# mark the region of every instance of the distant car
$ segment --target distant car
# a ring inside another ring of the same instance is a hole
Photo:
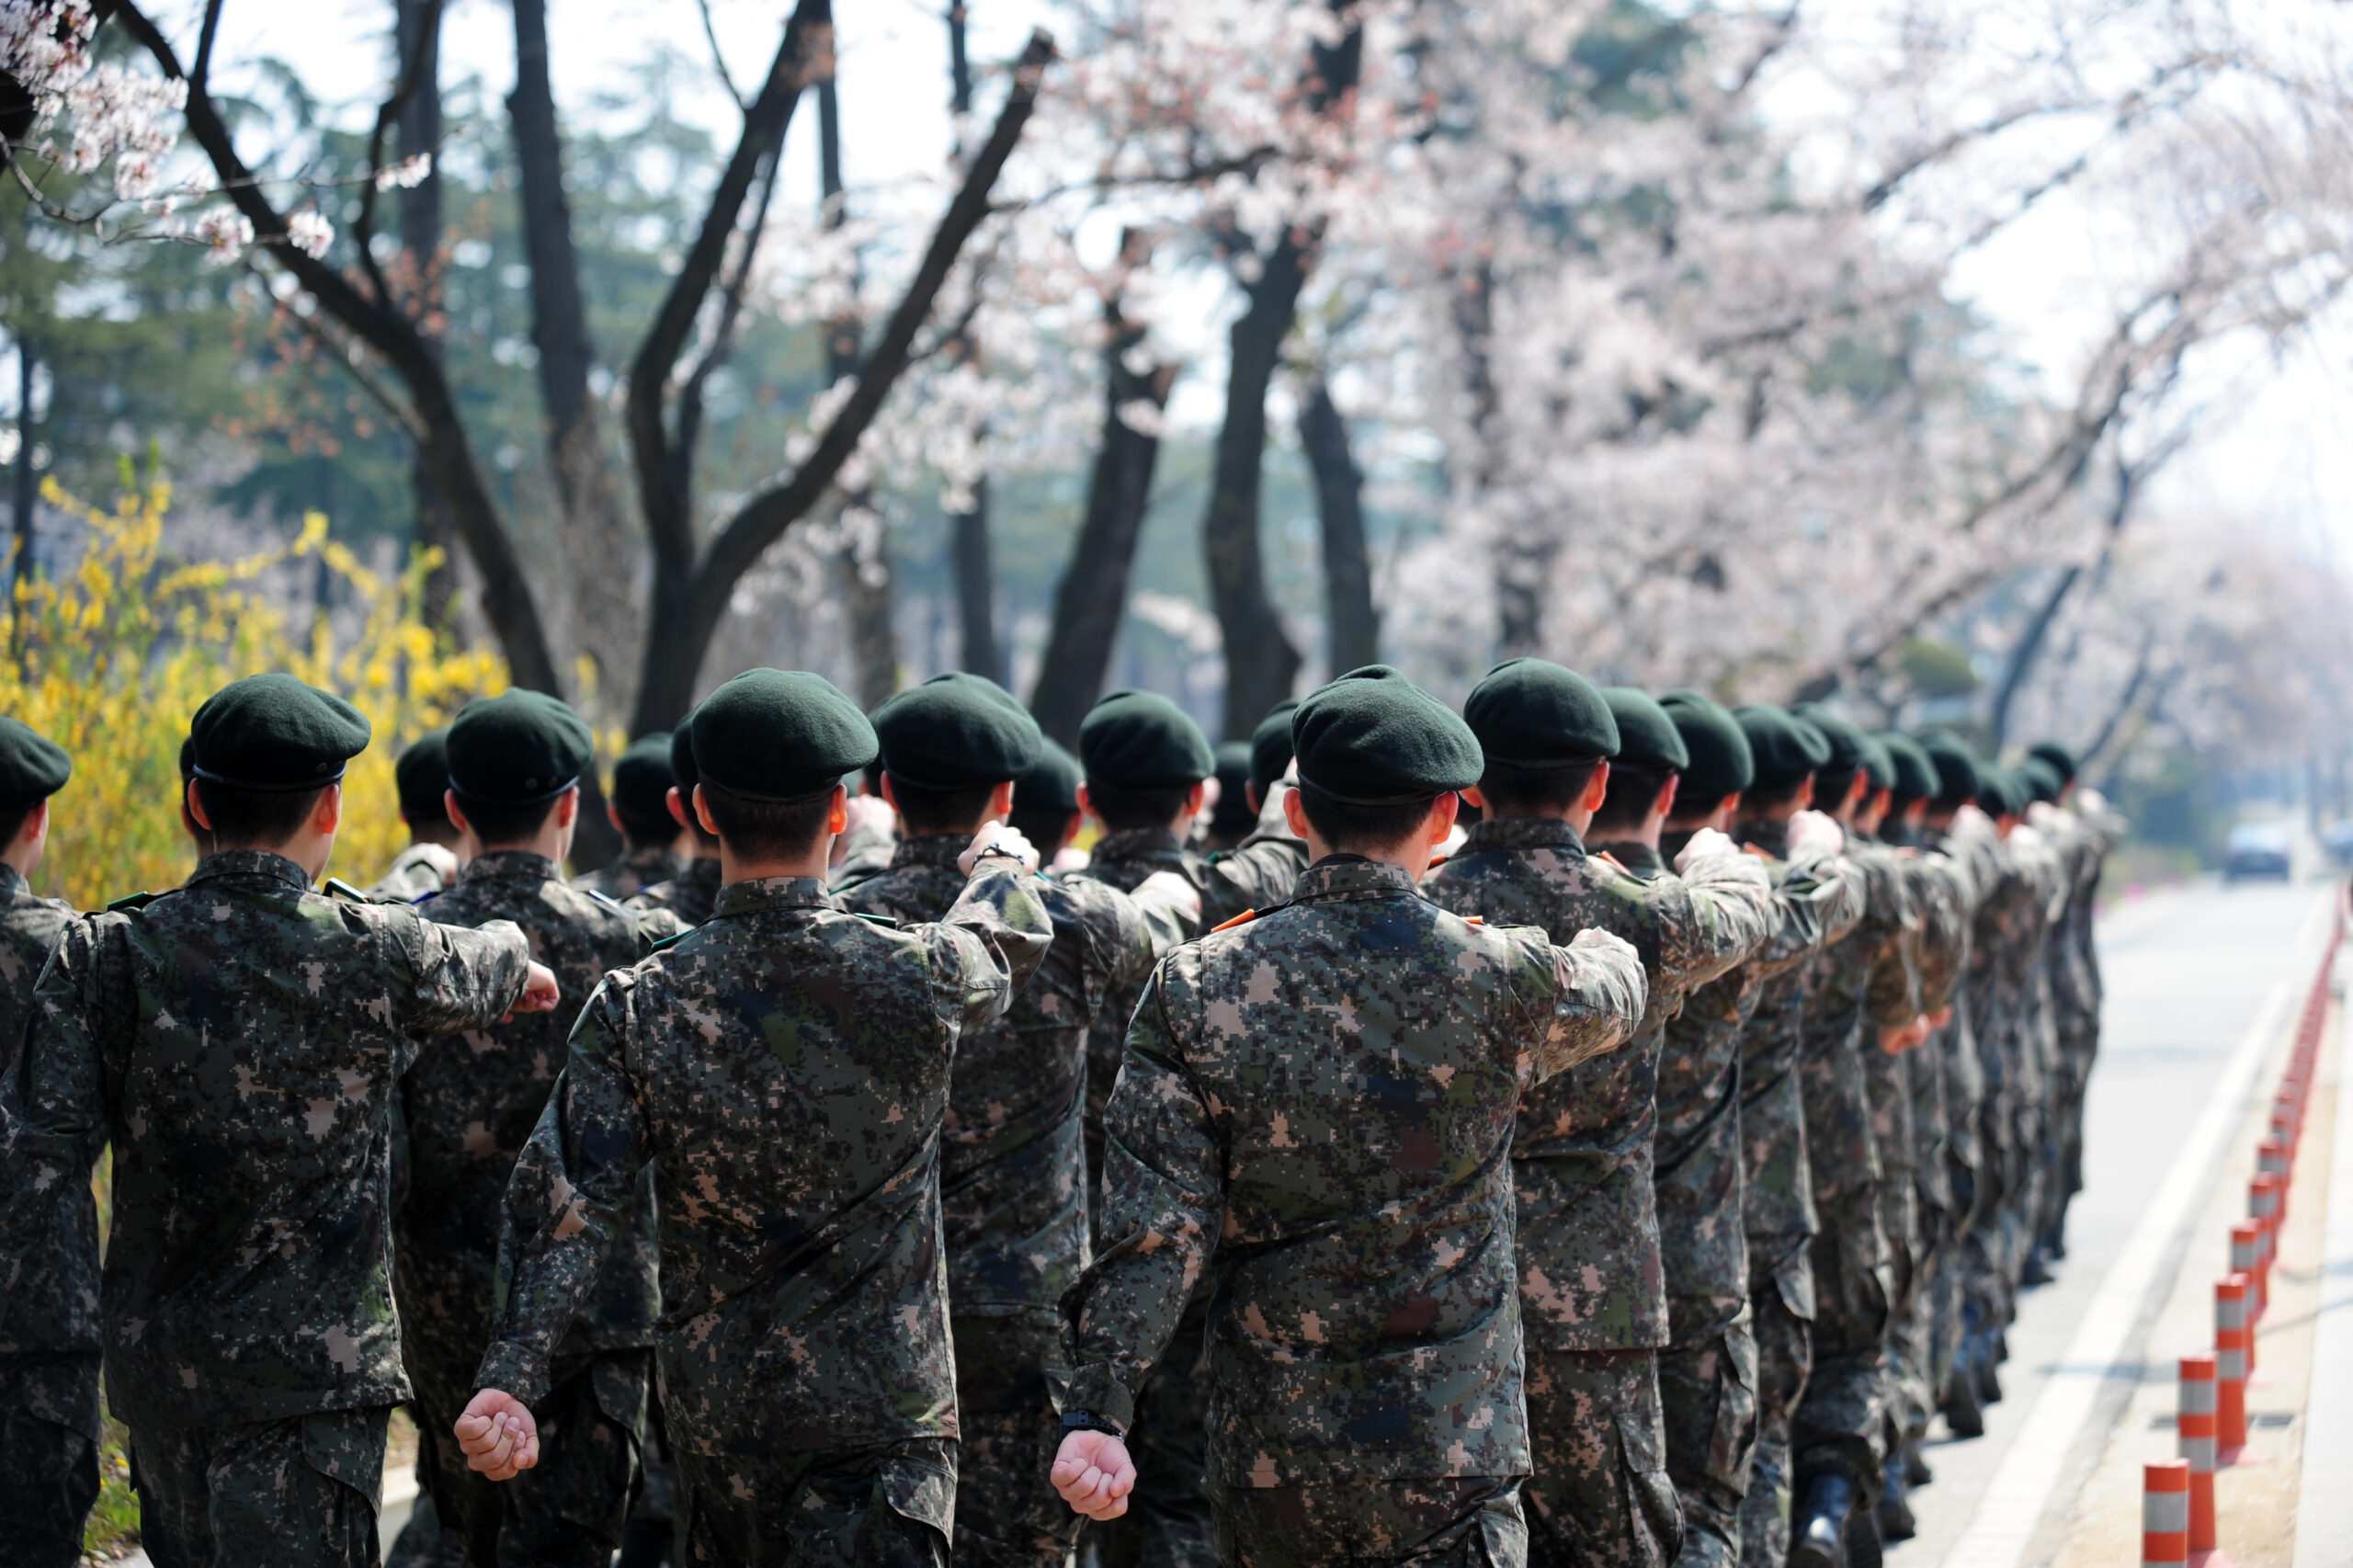
[[[2329,824],[2322,833],[2323,845],[2331,860],[2340,868],[2353,867],[2353,819],[2341,819]]]
[[[2286,880],[2291,876],[2292,833],[2287,824],[2279,823],[2241,824],[2229,831],[2222,870],[2226,882],[2251,877],[2269,877]]]

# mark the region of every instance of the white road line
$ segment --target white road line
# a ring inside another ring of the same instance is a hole
[[[1969,1528],[1944,1557],[1944,1568],[2018,1568],[2061,1477],[2084,1437],[2098,1394],[2124,1357],[2162,1267],[2205,1204],[2218,1165],[2248,1108],[2259,1073],[2317,970],[2333,911],[2332,900],[2320,899],[2296,940],[2289,975],[2270,991],[2211,1090],[2202,1114],[2183,1141],[2177,1157],[2093,1296],[2061,1362],[2047,1379],[2020,1430],[1995,1469]]]
[[[2342,1568],[2353,1532],[2353,1490],[2344,1483],[2353,1470],[2353,1105],[2346,1095],[2345,1042],[2340,1042],[2336,1074],[2338,1092],[2331,1176],[2327,1192],[2324,1265],[2305,1415],[2303,1460],[2293,1568]]]

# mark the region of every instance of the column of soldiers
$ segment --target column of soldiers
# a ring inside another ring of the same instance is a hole
[[[85,916],[28,890],[71,760],[21,723],[0,732],[0,1559],[71,1564],[97,1484],[100,1381],[128,1431],[144,1545],[157,1564],[372,1563],[390,1408],[416,1415],[422,1494],[394,1562],[439,1565],[1428,1563],[1847,1568],[1905,1534],[1930,1418],[1980,1433],[2018,1298],[2063,1253],[2100,1004],[2090,924],[2101,861],[2121,830],[2056,745],[1996,768],[1951,735],[1868,734],[1829,709],[1722,708],[1696,691],[1653,697],[1525,658],[1490,671],[1458,713],[1380,665],[1269,713],[1246,747],[1218,753],[1181,709],[1140,691],[1105,697],[1066,754],[992,682],[945,675],[864,713],[815,675],[753,670],[620,759],[609,797],[623,858],[566,882],[590,733],[562,702],[522,691],[475,703],[399,760],[409,849],[368,893],[324,877],[367,721],[331,695],[274,675],[224,687],[191,721],[178,805],[199,862],[185,886]],[[111,1214],[102,1262],[92,1170],[110,1148]]]

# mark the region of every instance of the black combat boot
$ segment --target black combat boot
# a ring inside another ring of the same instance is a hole
[[[1924,1458],[1919,1441],[1915,1440],[1905,1445],[1902,1460],[1907,1483],[1912,1487],[1926,1486],[1933,1482],[1935,1475]]]
[[[1916,1521],[1908,1503],[1905,1467],[1901,1458],[1892,1458],[1884,1470],[1881,1491],[1877,1511],[1880,1536],[1883,1541],[1900,1541],[1911,1539],[1917,1534]]]
[[[1845,1474],[1833,1471],[1817,1473],[1799,1485],[1800,1499],[1791,1522],[1791,1545],[1787,1568],[1848,1568],[1847,1547],[1848,1525],[1856,1499],[1856,1487]]]
[[[1964,1339],[1956,1357],[1939,1408],[1954,1436],[1962,1438],[1983,1437],[1985,1431],[1984,1410],[1977,1394],[1977,1381],[1972,1362],[1972,1341]]]

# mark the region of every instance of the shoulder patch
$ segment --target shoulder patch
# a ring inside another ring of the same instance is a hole
[[[1429,860],[1425,871],[1435,870],[1448,862],[1449,856],[1443,854],[1434,854]]]
[[[854,917],[873,925],[888,928],[896,929],[901,924],[897,918],[884,915],[855,911],[850,911]]]
[[[1483,926],[1484,923],[1483,916],[1476,915],[1462,916],[1465,924],[1475,926]]]
[[[331,897],[355,903],[370,903],[378,902],[364,891],[340,878],[331,877],[325,881],[324,891]]]
[[[106,913],[128,912],[142,909],[154,901],[159,895],[153,892],[144,891],[110,901],[104,907]]]
[[[1257,910],[1253,909],[1246,910],[1213,926],[1207,934],[1217,934],[1245,926],[1256,921],[1259,917]]]
[[[1631,876],[1632,872],[1608,849],[1594,852],[1594,858],[1606,863],[1623,874]]]

